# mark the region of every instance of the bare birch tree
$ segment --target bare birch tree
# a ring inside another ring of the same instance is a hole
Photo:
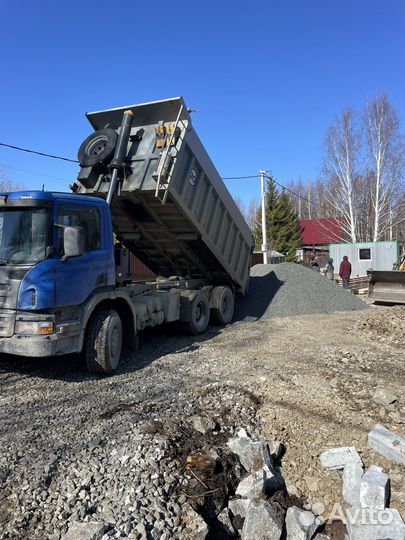
[[[253,231],[257,221],[258,211],[259,213],[260,206],[256,200],[252,199],[249,205],[245,215],[245,218],[251,230]]]
[[[9,177],[6,173],[6,168],[2,166],[0,166],[0,192],[6,192],[15,191],[21,188],[20,187],[11,177]]]
[[[390,104],[386,95],[381,95],[366,106],[364,118],[366,130],[366,149],[367,153],[370,183],[370,192],[373,222],[372,241],[376,242],[382,239],[388,231],[393,229],[394,224],[404,217],[398,216],[397,203],[400,188],[399,182],[403,161],[403,148],[400,141],[398,116],[394,108]]]
[[[323,176],[326,181],[326,198],[334,215],[343,217],[343,225],[344,231],[352,242],[357,242],[358,234],[358,223],[356,193],[356,185],[360,180],[359,169],[360,138],[355,122],[353,110],[347,109],[337,118],[328,131],[325,140],[323,168]]]

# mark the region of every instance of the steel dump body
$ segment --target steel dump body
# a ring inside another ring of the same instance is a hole
[[[119,132],[124,112],[130,110],[134,115],[127,149],[125,170],[122,174],[111,205],[113,227],[118,240],[159,276],[200,276],[212,283],[232,283],[238,292],[245,293],[247,288],[253,239],[250,229],[219,175],[192,126],[190,116],[181,97],[163,101],[86,114],[95,130],[111,128]],[[88,167],[82,167],[75,192],[106,198],[111,176],[107,166],[104,170]],[[160,146],[156,134],[159,129],[167,132],[166,146]],[[175,135],[171,136],[170,128]]]

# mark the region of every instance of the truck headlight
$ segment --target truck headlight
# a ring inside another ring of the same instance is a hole
[[[53,321],[31,321],[17,320],[15,324],[15,333],[25,335],[49,335],[54,333],[54,325]]]

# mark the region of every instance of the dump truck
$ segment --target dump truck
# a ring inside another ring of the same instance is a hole
[[[189,111],[182,97],[86,114],[94,130],[81,144],[78,154],[80,172],[69,193],[30,191],[0,194],[0,352],[33,357],[43,357],[82,352],[89,372],[109,374],[116,370],[124,347],[136,349],[139,334],[144,328],[175,322],[182,330],[192,334],[204,333],[209,323],[226,326],[232,319],[236,295],[247,293],[253,240],[251,231],[204,148],[193,127]],[[129,270],[129,253],[134,254],[158,276],[154,281],[132,282]]]

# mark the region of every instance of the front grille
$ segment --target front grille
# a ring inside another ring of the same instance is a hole
[[[10,337],[12,336],[14,332],[15,318],[15,313],[0,312],[0,337]]]

